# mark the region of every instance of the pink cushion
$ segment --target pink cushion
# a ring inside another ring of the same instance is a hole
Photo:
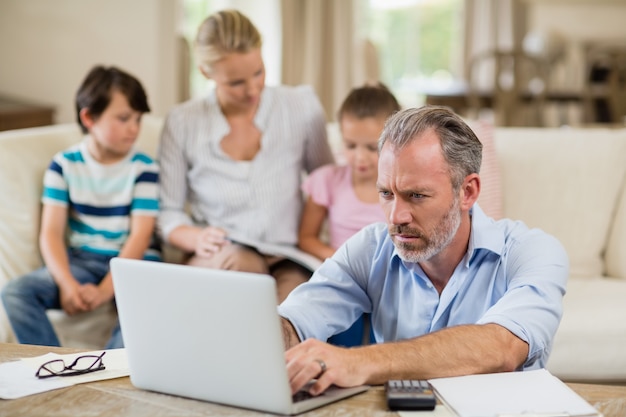
[[[467,122],[483,145],[483,154],[480,174],[481,182],[481,192],[478,201],[480,206],[487,215],[497,220],[503,218],[503,197],[501,181],[501,174],[494,141],[494,128],[493,124],[485,120],[473,120]]]

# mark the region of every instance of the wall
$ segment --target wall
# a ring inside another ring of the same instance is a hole
[[[76,116],[73,107],[74,93],[91,66],[99,63],[118,66],[139,78],[147,92],[153,115],[163,116],[177,100],[179,88],[177,84],[178,70],[176,28],[178,8],[176,0],[0,0],[0,94],[18,97],[55,106],[57,110],[55,118],[56,123],[74,122]]]
[[[626,27],[624,23],[626,19],[626,3],[622,0],[527,0],[530,5],[530,11],[528,17],[528,23],[531,28],[546,29],[555,29],[574,41],[604,39],[609,38],[626,37]]]
[[[178,101],[180,88],[177,83],[180,62],[176,40],[176,26],[179,20],[179,0],[0,0],[0,94],[11,95],[53,105],[57,110],[55,121],[59,123],[74,121],[73,98],[75,90],[90,67],[97,63],[121,66],[141,79],[147,91],[154,115],[162,116]],[[626,0],[524,0],[528,6],[528,23],[531,30],[558,30],[570,40],[566,61],[557,68],[562,87],[573,88],[581,85],[583,77],[583,64],[579,46],[583,41],[610,38],[626,38]],[[214,0],[216,7],[237,7],[249,15],[262,32],[265,39],[263,53],[266,62],[269,84],[276,84],[280,78],[280,14],[278,1],[262,2],[247,0]]]

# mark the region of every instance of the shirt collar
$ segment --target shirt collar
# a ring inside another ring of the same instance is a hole
[[[265,86],[262,90],[257,111],[254,118],[254,122],[258,129],[263,132],[267,130],[267,128],[272,108],[272,103],[275,96],[275,92],[273,88]],[[212,88],[209,93],[206,99],[210,108],[214,108],[219,115],[224,124],[225,122],[228,132],[230,129],[227,124],[226,119],[220,109],[215,88]]]
[[[496,221],[486,215],[477,203],[470,209],[471,223],[471,230],[468,251],[470,260],[474,251],[478,249],[485,249],[502,256],[504,244],[504,236]]]

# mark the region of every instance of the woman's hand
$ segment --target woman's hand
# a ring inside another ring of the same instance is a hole
[[[220,251],[223,246],[230,244],[230,240],[227,239],[227,235],[225,230],[212,226],[208,226],[200,231],[197,237],[195,248],[195,255],[204,258],[210,258],[216,253]]]

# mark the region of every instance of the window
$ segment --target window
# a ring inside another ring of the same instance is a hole
[[[186,40],[190,48],[189,83],[190,94],[193,97],[204,94],[209,90],[212,81],[206,79],[200,72],[197,65],[193,48],[194,41],[198,28],[204,19],[214,11],[211,6],[211,0],[183,0],[183,17],[180,31]]]
[[[460,67],[462,46],[463,0],[362,0],[363,7],[364,35],[376,45],[378,51],[382,81],[391,89],[403,106],[416,106],[424,104],[425,91],[448,88],[457,80],[461,78]]]

